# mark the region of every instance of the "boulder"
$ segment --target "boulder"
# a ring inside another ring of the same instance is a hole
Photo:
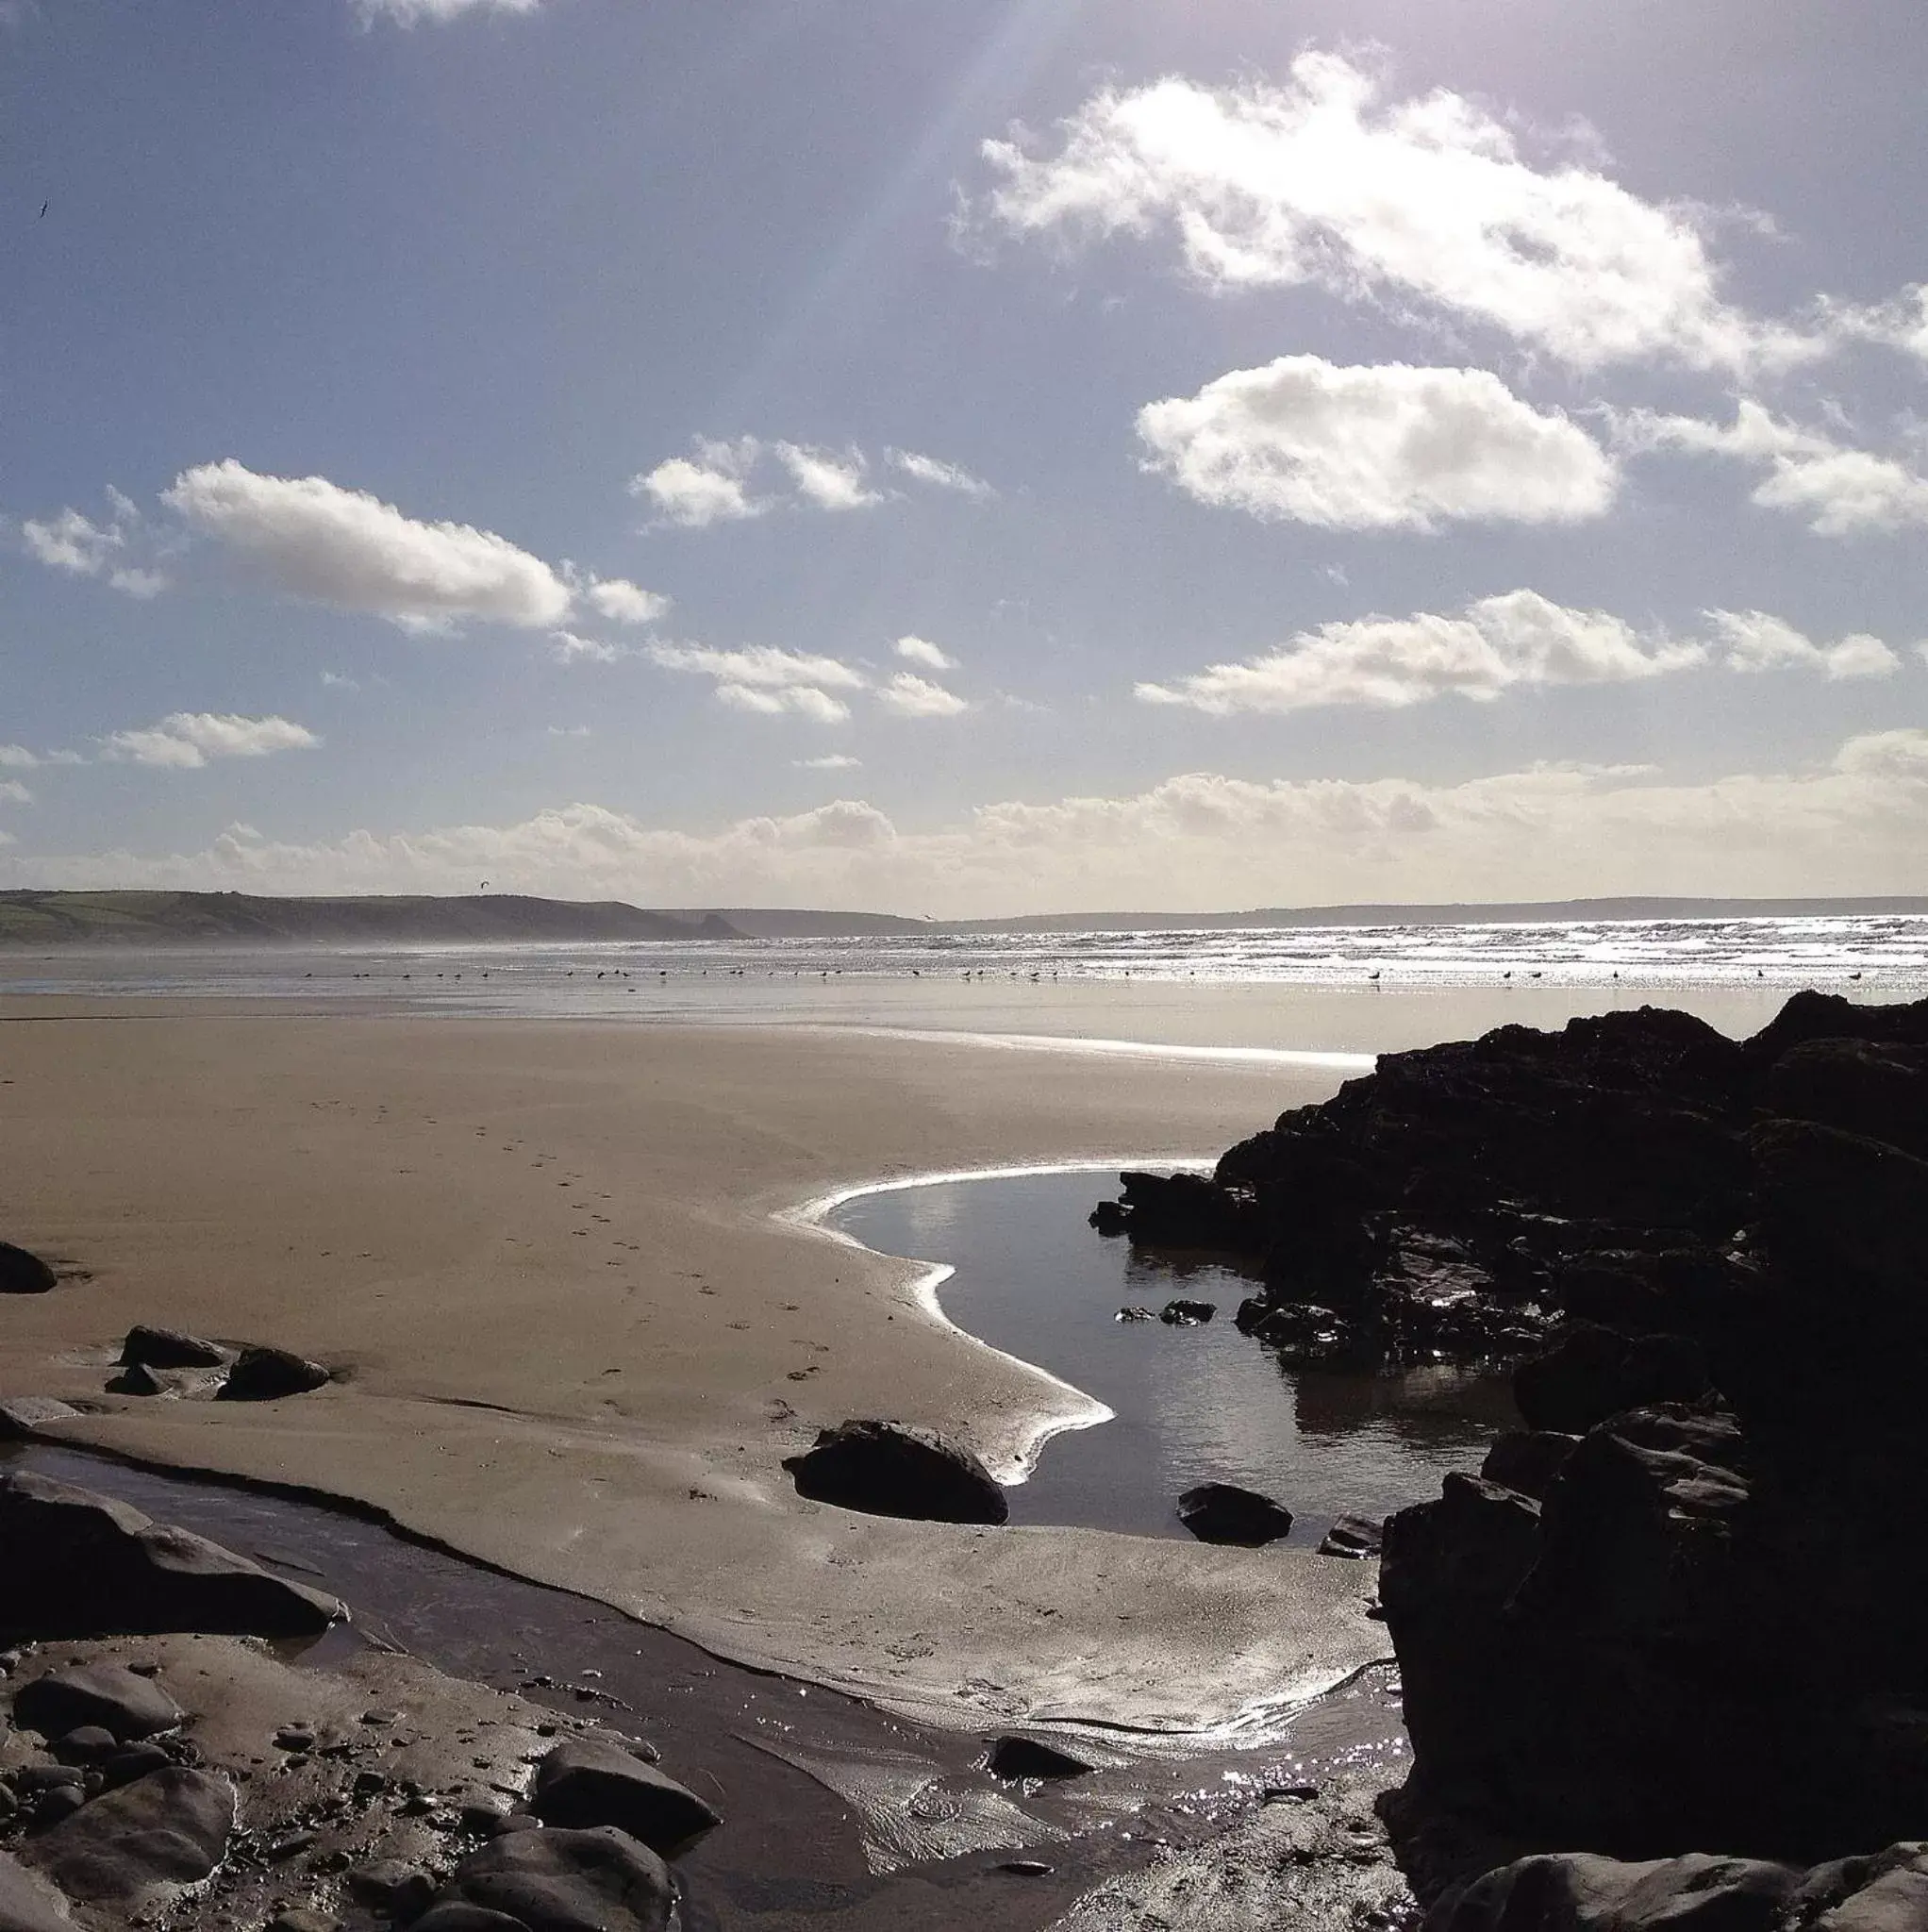
[[[57,1284],[58,1278],[53,1269],[43,1260],[26,1250],[8,1242],[0,1241],[0,1294],[36,1294],[50,1291]]]
[[[1353,1515],[1342,1515],[1334,1522],[1318,1546],[1317,1554],[1357,1559],[1376,1557],[1381,1552],[1383,1526],[1382,1521]]]
[[[435,1898],[436,1881],[423,1869],[393,1858],[378,1858],[350,1869],[343,1882],[344,1892],[357,1905],[392,1924],[406,1926],[420,1919]]]
[[[421,1932],[494,1932],[498,1922],[472,1915],[479,1908],[525,1932],[666,1932],[674,1896],[670,1874],[657,1855],[621,1830],[607,1826],[589,1830],[560,1829],[513,1833],[498,1838],[462,1860],[433,1908],[415,1924]]]
[[[331,1379],[330,1372],[324,1367],[287,1350],[253,1345],[242,1348],[215,1399],[232,1401],[268,1401],[281,1399],[320,1389]]]
[[[798,1493],[808,1499],[867,1513],[926,1521],[998,1524],[1006,1522],[1009,1508],[1004,1491],[973,1453],[924,1429],[882,1421],[849,1421],[823,1431],[810,1450],[784,1459],[783,1467],[792,1474]]]
[[[653,1766],[610,1740],[589,1738],[569,1740],[554,1747],[536,1767],[528,1809],[546,1825],[578,1828],[610,1825],[625,1832],[666,1858],[723,1822],[711,1806]]]
[[[172,1766],[117,1790],[107,1792],[42,1835],[35,1843],[35,1859],[68,1896],[91,1904],[129,1907],[163,1884],[190,1884],[208,1877],[223,1860],[236,1820],[236,1791],[225,1778],[199,1769]]]
[[[1581,1852],[1525,1857],[1485,1875],[1441,1902],[1426,1919],[1424,1932],[1775,1932],[1803,1874],[1784,1864],[1693,1854],[1664,1860],[1627,1863]]]
[[[315,1635],[344,1613],[337,1600],[270,1574],[250,1561],[188,1531],[158,1524],[126,1504],[26,1471],[0,1474],[0,1574],[7,1581],[0,1601],[0,1624],[44,1638],[177,1631],[288,1636]]]
[[[158,1683],[117,1665],[92,1664],[57,1669],[22,1685],[13,1697],[14,1722],[49,1739],[62,1739],[87,1728],[102,1733],[107,1749],[176,1728],[184,1713]]]
[[[1213,1543],[1260,1547],[1288,1535],[1294,1519],[1288,1509],[1259,1493],[1233,1485],[1210,1482],[1188,1490],[1180,1496],[1177,1512],[1180,1520],[1197,1540]]]
[[[1011,1780],[1062,1780],[1089,1774],[1094,1768],[1091,1764],[1051,1743],[1036,1739],[1014,1735],[1000,1737],[992,1742],[986,1766],[994,1776]]]
[[[51,1397],[22,1396],[0,1399],[0,1441],[33,1441],[40,1437],[49,1424],[77,1417],[82,1412],[71,1405]]]
[[[1216,1313],[1216,1304],[1205,1301],[1179,1298],[1169,1301],[1159,1312],[1159,1320],[1169,1325],[1196,1325],[1210,1322]]]
[[[0,1850],[0,1932],[75,1932],[74,1924],[59,1894],[5,1852]]]
[[[215,1343],[176,1330],[139,1324],[128,1330],[119,1359],[124,1366],[142,1365],[157,1369],[205,1368],[224,1366],[229,1358],[229,1353]]]

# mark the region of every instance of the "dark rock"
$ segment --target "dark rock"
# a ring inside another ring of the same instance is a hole
[[[115,1753],[105,1759],[100,1767],[107,1789],[116,1789],[166,1767],[173,1761],[163,1748],[150,1742],[143,1742]]]
[[[1149,1322],[1155,1319],[1155,1312],[1147,1307],[1137,1306],[1128,1306],[1119,1309],[1114,1319],[1121,1323],[1131,1323]]]
[[[85,1724],[54,1740],[50,1748],[56,1761],[72,1766],[84,1766],[103,1761],[117,1753],[121,1742],[112,1732],[98,1724]]]
[[[35,1826],[44,1829],[56,1824],[80,1810],[87,1804],[88,1793],[83,1785],[74,1784],[49,1788],[42,1792],[34,1807],[33,1813]]]
[[[1633,1340],[1590,1323],[1579,1322],[1561,1329],[1550,1349],[1517,1367],[1513,1380],[1516,1405],[1530,1430],[1579,1435],[1621,1410],[1659,1403],[1694,1401],[1709,1391],[1708,1366],[1698,1343],[1679,1336],[1647,1336]]]
[[[1126,1231],[1127,1220],[1122,1202],[1101,1201],[1089,1217],[1089,1224],[1102,1237],[1108,1239],[1120,1237]]]
[[[58,1669],[20,1687],[13,1698],[14,1722],[51,1739],[64,1738],[85,1727],[96,1727],[108,1750],[113,1742],[138,1740],[177,1727],[184,1714],[172,1697],[155,1682],[117,1665],[95,1664]]]
[[[1174,1299],[1168,1302],[1159,1312],[1160,1321],[1170,1325],[1196,1325],[1211,1321],[1216,1313],[1216,1304],[1200,1300]]]
[[[232,1401],[270,1401],[316,1391],[331,1380],[330,1372],[321,1365],[284,1349],[250,1345],[241,1350],[215,1399]]]
[[[1774,1932],[1802,1874],[1787,1865],[1694,1854],[1661,1861],[1625,1863],[1584,1853],[1531,1857],[1488,1874],[1442,1903],[1427,1919],[1425,1932]]]
[[[0,1241],[0,1294],[36,1294],[50,1291],[57,1284],[58,1278],[53,1269],[40,1257],[24,1249],[10,1243]]]
[[[26,1396],[0,1399],[0,1441],[33,1441],[41,1436],[48,1424],[77,1417],[82,1412],[71,1405],[54,1398]]]
[[[337,1915],[314,1907],[295,1907],[277,1911],[265,1924],[262,1932],[342,1932],[343,1923]]]
[[[557,1829],[503,1835],[463,1859],[435,1907],[416,1924],[421,1932],[495,1932],[491,1921],[457,1915],[451,1907],[484,1908],[526,1932],[666,1932],[674,1894],[669,1872],[656,1854],[622,1831],[607,1826],[589,1830]]]
[[[1521,1430],[1499,1435],[1488,1450],[1479,1473],[1485,1481],[1541,1501],[1579,1440],[1579,1435],[1547,1430]]]
[[[1048,1863],[1037,1859],[1018,1858],[1002,1861],[996,1869],[1011,1874],[1025,1877],[1039,1877],[1051,1875],[1055,1868]]]
[[[995,1524],[1006,1522],[1009,1508],[1004,1492],[974,1454],[926,1430],[878,1421],[851,1421],[823,1431],[811,1450],[785,1459],[783,1467],[791,1473],[800,1496],[868,1513],[920,1520]]]
[[[217,1344],[176,1330],[138,1324],[128,1331],[119,1360],[124,1366],[143,1365],[157,1369],[222,1367],[228,1359],[228,1353]]]
[[[406,1926],[420,1919],[435,1898],[436,1883],[426,1872],[395,1859],[375,1859],[347,1872],[343,1890],[356,1903],[395,1925]]]
[[[0,1850],[0,1932],[75,1932],[74,1924],[60,1896],[7,1853]]]
[[[438,1905],[416,1923],[417,1932],[528,1932],[535,1921],[470,1904],[457,1902]]]
[[[1209,1176],[1182,1173],[1167,1176],[1129,1171],[1120,1175],[1123,1200],[1115,1205],[1119,1223],[1133,1241],[1165,1246],[1241,1252],[1250,1248],[1256,1229],[1250,1203],[1227,1191]]]
[[[158,1372],[144,1364],[136,1364],[122,1371],[109,1378],[105,1385],[106,1392],[144,1397],[159,1396],[168,1392],[168,1386]]]
[[[667,1857],[722,1822],[719,1814],[701,1798],[613,1741],[590,1738],[571,1740],[555,1746],[537,1766],[528,1803],[530,1811],[548,1826],[577,1827],[616,1826]]]
[[[1383,1525],[1380,1521],[1347,1514],[1336,1520],[1318,1546],[1318,1555],[1363,1559],[1379,1557],[1381,1551]]]
[[[1177,1514],[1192,1536],[1205,1542],[1255,1546],[1269,1543],[1288,1535],[1293,1520],[1291,1512],[1265,1496],[1235,1485],[1209,1483],[1187,1491],[1180,1496]]]
[[[127,1634],[181,1630],[273,1636],[316,1635],[343,1612],[338,1601],[272,1575],[248,1561],[184,1530],[157,1524],[130,1506],[25,1471],[0,1474],[0,1574],[8,1578],[0,1623],[44,1637],[74,1637],[108,1631]]]
[[[206,1771],[171,1766],[123,1789],[104,1794],[49,1832],[38,1842],[37,1860],[68,1896],[87,1903],[131,1905],[162,1883],[192,1883],[208,1876],[222,1862],[235,1821],[235,1791],[225,1779]]]
[[[1051,1780],[1066,1779],[1087,1774],[1095,1767],[1051,1743],[1020,1736],[1003,1736],[992,1742],[987,1767],[994,1776],[1013,1780],[1035,1779]]]
[[[29,1762],[8,1774],[13,1788],[24,1796],[30,1797],[55,1789],[80,1788],[84,1783],[84,1773],[80,1767]]]

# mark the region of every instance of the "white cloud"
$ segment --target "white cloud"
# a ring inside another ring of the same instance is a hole
[[[958,669],[957,661],[949,656],[936,643],[913,635],[899,637],[891,648],[897,657],[939,672]]]
[[[727,651],[693,645],[657,644],[649,647],[648,657],[662,669],[711,677],[719,700],[733,708],[764,715],[797,714],[820,723],[838,723],[850,717],[849,706],[830,692],[862,689],[866,681],[859,672],[835,658],[760,646]]]
[[[552,738],[572,739],[586,739],[591,735],[590,727],[579,724],[571,726],[563,726],[551,724],[546,727],[546,735]]]
[[[111,587],[141,601],[150,599],[168,588],[168,577],[149,562],[134,561],[134,557],[152,547],[150,535],[135,503],[111,486],[107,491],[111,509],[109,521],[97,524],[72,507],[48,519],[28,519],[22,524],[22,534],[26,549],[39,562],[73,575],[104,578]]]
[[[635,654],[631,646],[596,640],[564,629],[550,632],[549,640],[550,655],[554,661],[564,664],[586,663],[611,664]]]
[[[823,771],[838,771],[859,769],[862,761],[852,755],[838,753],[815,758],[792,760],[792,764],[799,769]]]
[[[320,673],[320,681],[324,688],[357,692],[362,689],[357,679],[325,669]]]
[[[959,466],[924,454],[892,448],[887,451],[887,459],[893,468],[915,481],[981,500],[988,499],[997,494],[992,486]]]
[[[885,499],[865,484],[868,461],[855,447],[840,453],[781,441],[774,448],[775,457],[792,477],[799,495],[812,508],[834,512],[873,507]]]
[[[1401,708],[1452,692],[1484,702],[1518,686],[1592,684],[1645,679],[1704,661],[1704,646],[1642,634],[1606,611],[1570,609],[1524,590],[1474,602],[1459,616],[1421,613],[1402,619],[1376,617],[1327,625],[1298,635],[1275,651],[1246,662],[1220,664],[1172,684],[1140,683],[1135,693],[1143,702],[1188,707],[1212,714],[1287,713],[1308,708],[1350,704]]]
[[[842,799],[791,817],[756,816],[706,831],[660,826],[589,803],[541,812],[518,823],[402,832],[359,831],[323,843],[281,843],[235,827],[205,850],[152,858],[123,852],[6,861],[10,882],[42,886],[146,885],[320,892],[464,891],[480,875],[524,891],[673,904],[801,903],[983,914],[1073,908],[1207,908],[1233,906],[1537,898],[1609,893],[1837,894],[1928,891],[1928,852],[1920,832],[1928,805],[1928,730],[1895,730],[1851,739],[1832,758],[1803,768],[1675,785],[1644,771],[1532,766],[1438,786],[1402,778],[1250,780],[1208,773],[1180,774],[1135,794],[992,804],[927,828],[901,829],[873,805]]]
[[[1665,450],[1718,456],[1765,466],[1767,474],[1751,494],[1754,505],[1802,514],[1818,535],[1839,537],[1928,526],[1928,481],[1897,460],[1843,445],[1829,436],[1777,419],[1757,402],[1742,399],[1731,425],[1646,410],[1614,411],[1609,415],[1617,446],[1632,454]]]
[[[27,747],[9,743],[0,745],[0,769],[36,769],[42,762],[41,758]]]
[[[32,794],[28,788],[18,780],[6,779],[0,781],[0,802],[24,805],[32,803]]]
[[[1817,339],[1749,316],[1726,301],[1701,216],[1682,205],[1645,202],[1593,167],[1571,161],[1538,168],[1523,157],[1513,126],[1451,91],[1388,101],[1380,79],[1342,55],[1307,51],[1293,61],[1288,81],[1213,89],[1175,76],[1135,89],[1103,88],[1061,125],[1055,153],[1037,156],[1021,140],[987,142],[983,154],[1001,179],[988,199],[989,215],[1018,234],[1145,235],[1169,227],[1192,275],[1221,290],[1313,284],[1343,299],[1413,301],[1443,316],[1485,324],[1579,368],[1654,358],[1707,369],[1784,363],[1819,351]]]
[[[531,628],[548,628],[566,618],[573,601],[569,587],[549,565],[496,534],[465,525],[416,521],[372,494],[342,488],[320,476],[287,478],[259,475],[232,458],[187,470],[162,496],[195,529],[224,543],[287,593],[421,627],[442,628],[470,618]]]
[[[349,0],[359,24],[367,27],[383,19],[408,28],[424,23],[443,24],[472,13],[498,12],[511,14],[534,13],[543,0]]]
[[[877,689],[875,695],[878,703],[900,716],[922,719],[955,716],[970,709],[968,702],[939,685],[907,672],[896,674]]]
[[[1899,656],[1881,640],[1864,633],[1851,634],[1831,644],[1819,644],[1780,619],[1759,610],[1740,612],[1716,608],[1706,613],[1725,649],[1724,662],[1729,670],[1743,674],[1787,668],[1818,670],[1832,681],[1890,675],[1901,668]]]
[[[636,625],[649,625],[668,614],[673,601],[667,596],[648,591],[624,578],[592,579],[581,594],[596,613],[613,622]]]
[[[317,748],[322,741],[306,727],[277,715],[258,719],[231,714],[176,712],[151,727],[111,733],[103,739],[104,757],[155,766],[199,769],[213,758],[263,757],[289,750]]]
[[[1140,411],[1138,427],[1150,455],[1146,462],[1201,502],[1325,528],[1432,530],[1451,520],[1574,523],[1604,512],[1617,492],[1617,471],[1608,456],[1562,411],[1536,411],[1487,371],[1391,365],[1343,367],[1302,354],[1220,377],[1192,397],[1157,401]]]
[[[771,501],[751,496],[747,480],[762,453],[758,440],[745,437],[734,442],[697,438],[695,458],[673,458],[630,479],[629,493],[650,499],[665,523],[690,528],[706,528],[719,523],[751,519],[771,508]]]

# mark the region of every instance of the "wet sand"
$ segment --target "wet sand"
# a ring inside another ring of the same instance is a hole
[[[354,1497],[455,1548],[663,1624],[724,1656],[837,1685],[923,1720],[973,1725],[1056,1717],[1190,1730],[1324,1689],[1387,1650],[1381,1626],[1365,1619],[1371,1570],[1305,1555],[1230,1551],[1044,1526],[995,1531],[871,1520],[800,1502],[778,1465],[827,1421],[881,1413],[957,1434],[1005,1470],[1085,1404],[1055,1382],[952,1330],[915,1291],[920,1270],[779,1223],[777,1212],[845,1183],[910,1173],[1062,1159],[1207,1154],[1336,1085],[1338,1074],[1277,1065],[998,1051],[970,1043],[811,1030],[332,1017],[9,1000],[0,1013],[0,1141],[7,1237],[88,1271],[49,1295],[0,1303],[0,1391],[101,1404],[62,1433],[132,1455]],[[343,1379],[317,1394],[265,1406],[103,1397],[108,1357],[135,1321],[292,1347],[328,1362]]]

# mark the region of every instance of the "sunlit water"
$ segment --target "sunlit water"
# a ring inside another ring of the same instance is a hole
[[[1393,1379],[1293,1369],[1232,1325],[1232,1313],[1255,1284],[1220,1263],[1153,1261],[1121,1240],[1102,1240],[1086,1224],[1092,1204],[1117,1190],[1108,1170],[915,1185],[856,1197],[831,1211],[829,1224],[880,1252],[953,1265],[956,1272],[938,1291],[946,1315],[979,1339],[1053,1373],[1115,1410],[1115,1420],[1050,1439],[1030,1479],[1008,1491],[1013,1522],[1091,1526],[1155,1536],[1185,1536],[1174,1513],[1177,1495],[1199,1482],[1228,1481],[1261,1491],[1295,1512],[1291,1544],[1316,1543],[1338,1514],[1376,1516],[1436,1494],[1445,1471],[1476,1467],[1492,1435],[1514,1420],[1504,1378],[1443,1368]],[[1216,1318],[1198,1327],[1115,1320],[1122,1306],[1159,1307],[1175,1297],[1216,1303]]]

